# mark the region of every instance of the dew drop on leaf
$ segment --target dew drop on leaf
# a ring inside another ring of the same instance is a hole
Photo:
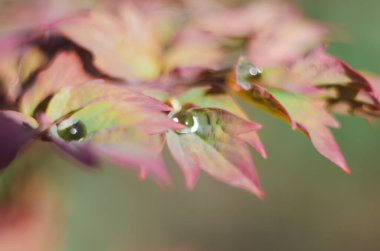
[[[61,122],[61,123],[57,125],[57,133],[59,137],[66,141],[78,141],[82,140],[86,137],[87,133],[85,125],[80,121],[75,119],[68,119]]]
[[[177,130],[176,132],[181,134],[192,133],[196,132],[199,128],[199,124],[198,120],[196,116],[190,112],[178,112],[171,115],[170,116],[173,120],[174,121],[181,124],[185,126],[185,128],[180,130]]]
[[[238,77],[241,84],[245,86],[241,86],[248,91],[251,87],[250,83],[248,83],[252,80],[256,80],[259,79],[263,71],[254,65],[246,61],[240,64],[238,70]]]

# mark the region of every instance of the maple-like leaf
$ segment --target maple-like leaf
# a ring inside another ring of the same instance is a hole
[[[111,13],[103,11],[90,11],[76,17],[68,18],[61,21],[56,24],[56,29],[73,41],[85,48],[94,54],[94,64],[103,71],[115,77],[122,78],[133,81],[140,80],[153,80],[159,76],[161,69],[161,49],[158,38],[153,31],[153,28],[136,8],[131,5],[124,5],[117,10],[117,13]]]
[[[5,130],[1,136],[4,140],[4,148],[1,165],[5,166],[13,159],[17,152],[27,141],[40,138],[51,141],[61,149],[84,164],[92,166],[98,163],[99,159],[105,159],[122,166],[133,167],[145,175],[150,175],[158,182],[166,184],[171,180],[166,172],[160,152],[163,144],[162,134],[169,130],[180,130],[183,126],[171,120],[164,112],[171,111],[170,107],[157,100],[129,90],[124,87],[101,81],[94,80],[89,82],[77,85],[68,85],[60,89],[51,99],[44,114],[37,116],[38,124],[33,118],[21,113],[7,112],[13,114],[24,121],[30,120],[34,122],[33,126],[29,126],[27,137],[23,137],[11,147],[7,147],[8,137],[21,138],[24,128],[20,126]],[[44,79],[46,92],[52,91],[48,84],[50,79],[54,84],[55,74],[46,74]],[[35,99],[26,99],[25,107],[29,107],[27,101],[31,100],[34,105]],[[4,126],[10,126],[4,122]]]
[[[179,24],[170,23],[163,17],[155,14],[154,6],[146,13],[132,4],[125,4],[113,12],[93,10],[78,16],[62,20],[54,26],[56,30],[93,54],[94,58],[94,65],[110,76],[133,82],[157,81],[160,77],[180,72],[182,76],[184,71],[198,74],[205,69],[215,69],[220,67],[224,55],[220,39],[190,24],[184,25],[180,29],[170,28]],[[169,32],[162,30],[162,23],[167,23]],[[153,28],[153,24],[158,24],[158,29]],[[171,34],[165,36],[162,32]],[[185,79],[190,78],[186,75]],[[162,9],[156,7],[159,11]],[[169,83],[161,83],[164,85]]]
[[[169,130],[175,130],[183,127],[170,119],[164,112],[171,109],[157,100],[129,90],[124,87],[93,81],[88,83],[65,88],[53,97],[47,108],[47,114],[53,122],[49,135],[67,152],[76,152],[78,147],[88,149],[96,156],[105,158],[112,162],[126,166],[134,166],[145,172],[150,173],[161,182],[168,183],[169,178],[164,167],[164,163],[159,154],[163,143],[162,138],[157,136]],[[74,156],[81,160],[82,156]]]
[[[305,133],[311,140],[313,144],[320,153],[340,167],[345,171],[349,172],[346,162],[329,128],[330,127],[337,128],[339,124],[328,111],[325,103],[323,99],[319,99],[311,95],[299,94],[281,89],[282,82],[276,83],[271,82],[272,78],[267,74],[263,74],[259,73],[256,67],[243,59],[240,59],[236,66],[231,82],[231,87],[237,94],[276,116],[289,122],[293,129],[299,129]],[[278,86],[278,88],[273,87]]]
[[[208,93],[211,89],[208,87],[195,87],[188,91],[177,97],[179,104],[183,104],[186,106],[192,106],[208,108],[216,108],[224,110],[229,112],[245,120],[249,120],[248,116],[244,112],[234,100],[231,96],[225,93]],[[256,130],[248,132],[239,134],[240,138],[255,148],[262,157],[267,158],[267,155],[263,144]]]
[[[260,197],[264,195],[262,190],[247,146],[239,136],[246,133],[260,129],[259,125],[240,118],[224,110],[216,108],[193,108],[181,111],[172,115],[173,120],[186,126],[186,128],[172,132],[167,132],[167,140],[168,146],[173,155],[185,174],[187,186],[191,189],[195,184],[201,168],[203,170],[212,176],[230,185],[244,189],[253,193]]]
[[[326,52],[326,46],[319,46],[326,41],[327,27],[307,19],[297,8],[284,2],[260,1],[233,7],[214,2],[202,1],[116,1],[108,1],[62,4],[48,1],[47,12],[36,3],[35,17],[25,16],[31,23],[22,25],[25,29],[16,34],[0,39],[0,128],[0,168],[7,166],[21,149],[34,140],[48,141],[86,166],[95,166],[102,160],[137,170],[142,178],[149,176],[159,183],[168,184],[170,180],[161,153],[165,141],[185,174],[187,186],[193,188],[201,169],[223,182],[245,189],[262,197],[262,192],[247,144],[251,145],[266,159],[266,152],[258,134],[259,125],[250,120],[234,100],[232,95],[248,100],[260,108],[289,123],[292,129],[303,131],[320,153],[349,173],[347,164],[330,130],[339,126],[332,114],[351,114],[369,119],[380,117],[379,82],[378,77],[357,71],[344,62]],[[73,14],[67,10],[96,5],[97,7]],[[4,15],[9,22],[18,25],[18,16],[11,17]],[[249,60],[241,57],[235,67],[236,59],[242,55]]]

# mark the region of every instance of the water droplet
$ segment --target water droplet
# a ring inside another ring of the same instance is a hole
[[[183,134],[188,133],[192,133],[196,132],[199,128],[199,124],[198,120],[196,116],[190,112],[179,112],[169,115],[173,120],[174,121],[181,124],[185,126],[185,128],[180,130],[178,130],[175,132]]]
[[[239,71],[240,75],[245,77],[248,78],[254,78],[258,77],[262,74],[262,70],[257,67],[254,65],[248,62],[247,62],[240,64]]]
[[[254,65],[248,62],[242,62],[239,66],[238,71],[238,75],[239,81],[243,88],[247,90],[249,90],[251,87],[250,81],[259,79],[263,71]]]
[[[87,133],[85,125],[80,121],[76,119],[66,119],[57,125],[57,133],[63,140],[68,141],[78,141],[82,140],[86,137]]]

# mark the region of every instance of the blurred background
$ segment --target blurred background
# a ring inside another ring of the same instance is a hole
[[[26,164],[38,169],[42,177],[48,177],[48,190],[60,195],[59,200],[65,209],[63,213],[51,208],[46,210],[56,215],[56,224],[64,224],[64,230],[58,234],[63,243],[55,251],[236,251],[347,250],[380,251],[380,122],[375,122],[372,126],[362,119],[347,117],[338,117],[343,129],[333,131],[352,170],[351,176],[346,174],[316,152],[308,140],[300,133],[292,132],[289,126],[263,113],[256,111],[250,115],[265,126],[261,133],[269,155],[269,160],[263,160],[254,152],[254,157],[267,197],[262,201],[247,192],[232,188],[213,179],[203,173],[196,188],[190,192],[186,190],[180,173],[169,156],[170,170],[174,177],[174,185],[169,188],[159,188],[150,181],[140,182],[135,173],[106,165],[101,170],[87,171],[76,167],[69,161],[60,157],[51,146],[41,143],[25,152],[8,170],[20,168]],[[380,20],[379,16],[380,0],[296,0],[296,4],[311,18],[334,25],[340,41],[331,43],[329,51],[359,69],[366,69],[380,74]],[[7,171],[6,175],[10,176],[12,171]],[[37,196],[35,203],[39,203]]]

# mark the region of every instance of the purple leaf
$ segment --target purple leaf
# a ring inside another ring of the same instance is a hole
[[[33,119],[29,118],[22,114],[16,112],[10,111],[2,111],[0,114],[0,169],[5,168],[14,159],[21,148],[22,148],[29,142],[37,135],[36,123]]]

